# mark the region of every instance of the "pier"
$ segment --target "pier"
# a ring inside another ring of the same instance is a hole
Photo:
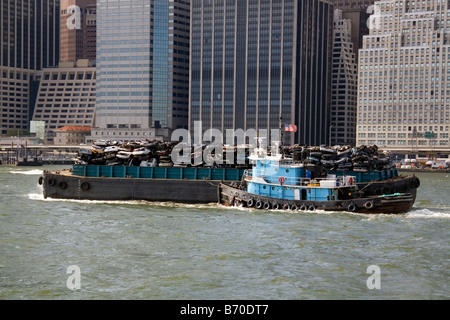
[[[7,146],[0,146],[0,164],[6,165],[23,166],[55,165],[71,165],[75,164],[75,159],[81,147],[84,148],[87,146],[46,146],[38,145],[28,146],[26,143],[24,145],[14,144]]]

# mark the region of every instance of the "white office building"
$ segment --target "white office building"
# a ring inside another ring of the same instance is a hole
[[[385,0],[375,2],[375,13],[371,18],[370,35],[364,37],[363,46],[359,54],[359,64],[357,138],[357,145],[377,145],[388,149],[413,152],[435,152],[446,153],[450,151],[449,133],[450,119],[450,44],[449,40],[450,22],[450,13],[448,1],[415,1]]]

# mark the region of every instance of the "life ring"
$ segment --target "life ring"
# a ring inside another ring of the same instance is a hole
[[[371,209],[375,206],[374,205],[373,201],[367,201],[364,206],[365,206],[365,208],[370,210]]]
[[[279,204],[276,202],[275,201],[272,205],[272,208],[276,210],[280,209],[279,208]]]
[[[258,200],[256,203],[256,207],[257,209],[261,209],[263,205],[261,201]]]
[[[348,183],[350,184],[348,185],[353,185],[353,177],[349,177]]]
[[[80,187],[82,189],[80,190],[87,191],[90,189],[90,184],[87,182],[83,182]]]
[[[301,211],[306,211],[307,209],[306,205],[302,205],[300,208]]]
[[[270,203],[269,202],[265,202],[263,207],[264,207],[265,210],[269,210],[270,208]]]
[[[313,205],[310,205],[308,209],[310,211],[315,211],[316,209],[317,208]]]
[[[296,204],[293,204],[290,209],[296,211],[298,210],[298,208]]]
[[[54,186],[56,184],[56,180],[52,178],[51,177],[48,181],[48,183],[50,186]]]
[[[60,181],[58,185],[61,189],[66,189],[67,187],[67,183],[64,181]]]
[[[355,204],[352,203],[350,204],[349,205],[347,209],[349,210],[347,211],[353,212],[357,211],[355,210],[357,209]]]
[[[252,199],[248,199],[247,202],[247,206],[249,207],[253,207],[254,205],[254,200]]]
[[[278,180],[281,185],[283,185],[286,181],[287,179],[284,177],[279,177],[279,179]]]
[[[39,177],[38,183],[40,184],[38,185],[42,185],[43,181],[43,177],[41,177],[43,176]]]

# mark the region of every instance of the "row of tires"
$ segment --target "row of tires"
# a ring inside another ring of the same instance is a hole
[[[257,209],[263,209],[267,210],[271,209],[278,210],[294,210],[294,211],[298,210],[305,211],[307,210],[312,211],[316,210],[316,206],[314,205],[310,205],[308,206],[304,205],[300,206],[300,207],[295,204],[291,204],[283,203],[285,204],[280,204],[276,202],[272,203],[272,204],[268,202],[264,202],[260,200],[248,199],[246,202],[246,206],[250,208],[254,207]]]
[[[280,204],[276,202],[272,203],[266,201],[249,199],[245,201],[241,200],[234,200],[234,205],[239,206],[245,206],[251,208],[261,209],[268,210],[272,209],[275,210],[289,210],[298,211],[296,210],[305,211],[315,211],[318,207],[313,204],[308,205],[304,204],[300,205],[294,204],[286,204],[288,203]],[[354,203],[348,204],[347,210],[351,212],[355,212],[359,209]],[[370,200],[364,204],[365,209],[369,210],[374,208],[374,203]]]
[[[411,179],[410,179],[404,183],[390,188],[386,186],[373,190],[373,194],[377,195],[381,195],[386,194],[384,195],[391,194],[409,192],[410,189],[415,189],[420,187],[420,180],[416,177]]]
[[[50,186],[54,187],[56,186],[61,189],[67,189],[68,185],[66,181],[62,180],[58,182],[56,179],[52,178],[49,178],[47,182]],[[91,187],[89,183],[87,182],[82,182],[80,185],[81,190],[86,191],[88,191],[90,188]],[[43,177],[40,177],[38,183],[39,181],[39,185],[42,185],[44,180]]]

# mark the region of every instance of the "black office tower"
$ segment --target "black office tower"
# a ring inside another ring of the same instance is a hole
[[[285,133],[285,142],[317,145],[327,142],[329,126],[331,52],[333,25],[333,2],[322,0],[192,0],[191,5],[191,36],[190,129],[193,134],[195,121],[201,121],[204,131],[211,128],[219,129],[223,132],[228,129],[258,130],[275,129],[280,128],[280,116],[283,124],[287,123],[296,125],[299,130],[295,133]]]

